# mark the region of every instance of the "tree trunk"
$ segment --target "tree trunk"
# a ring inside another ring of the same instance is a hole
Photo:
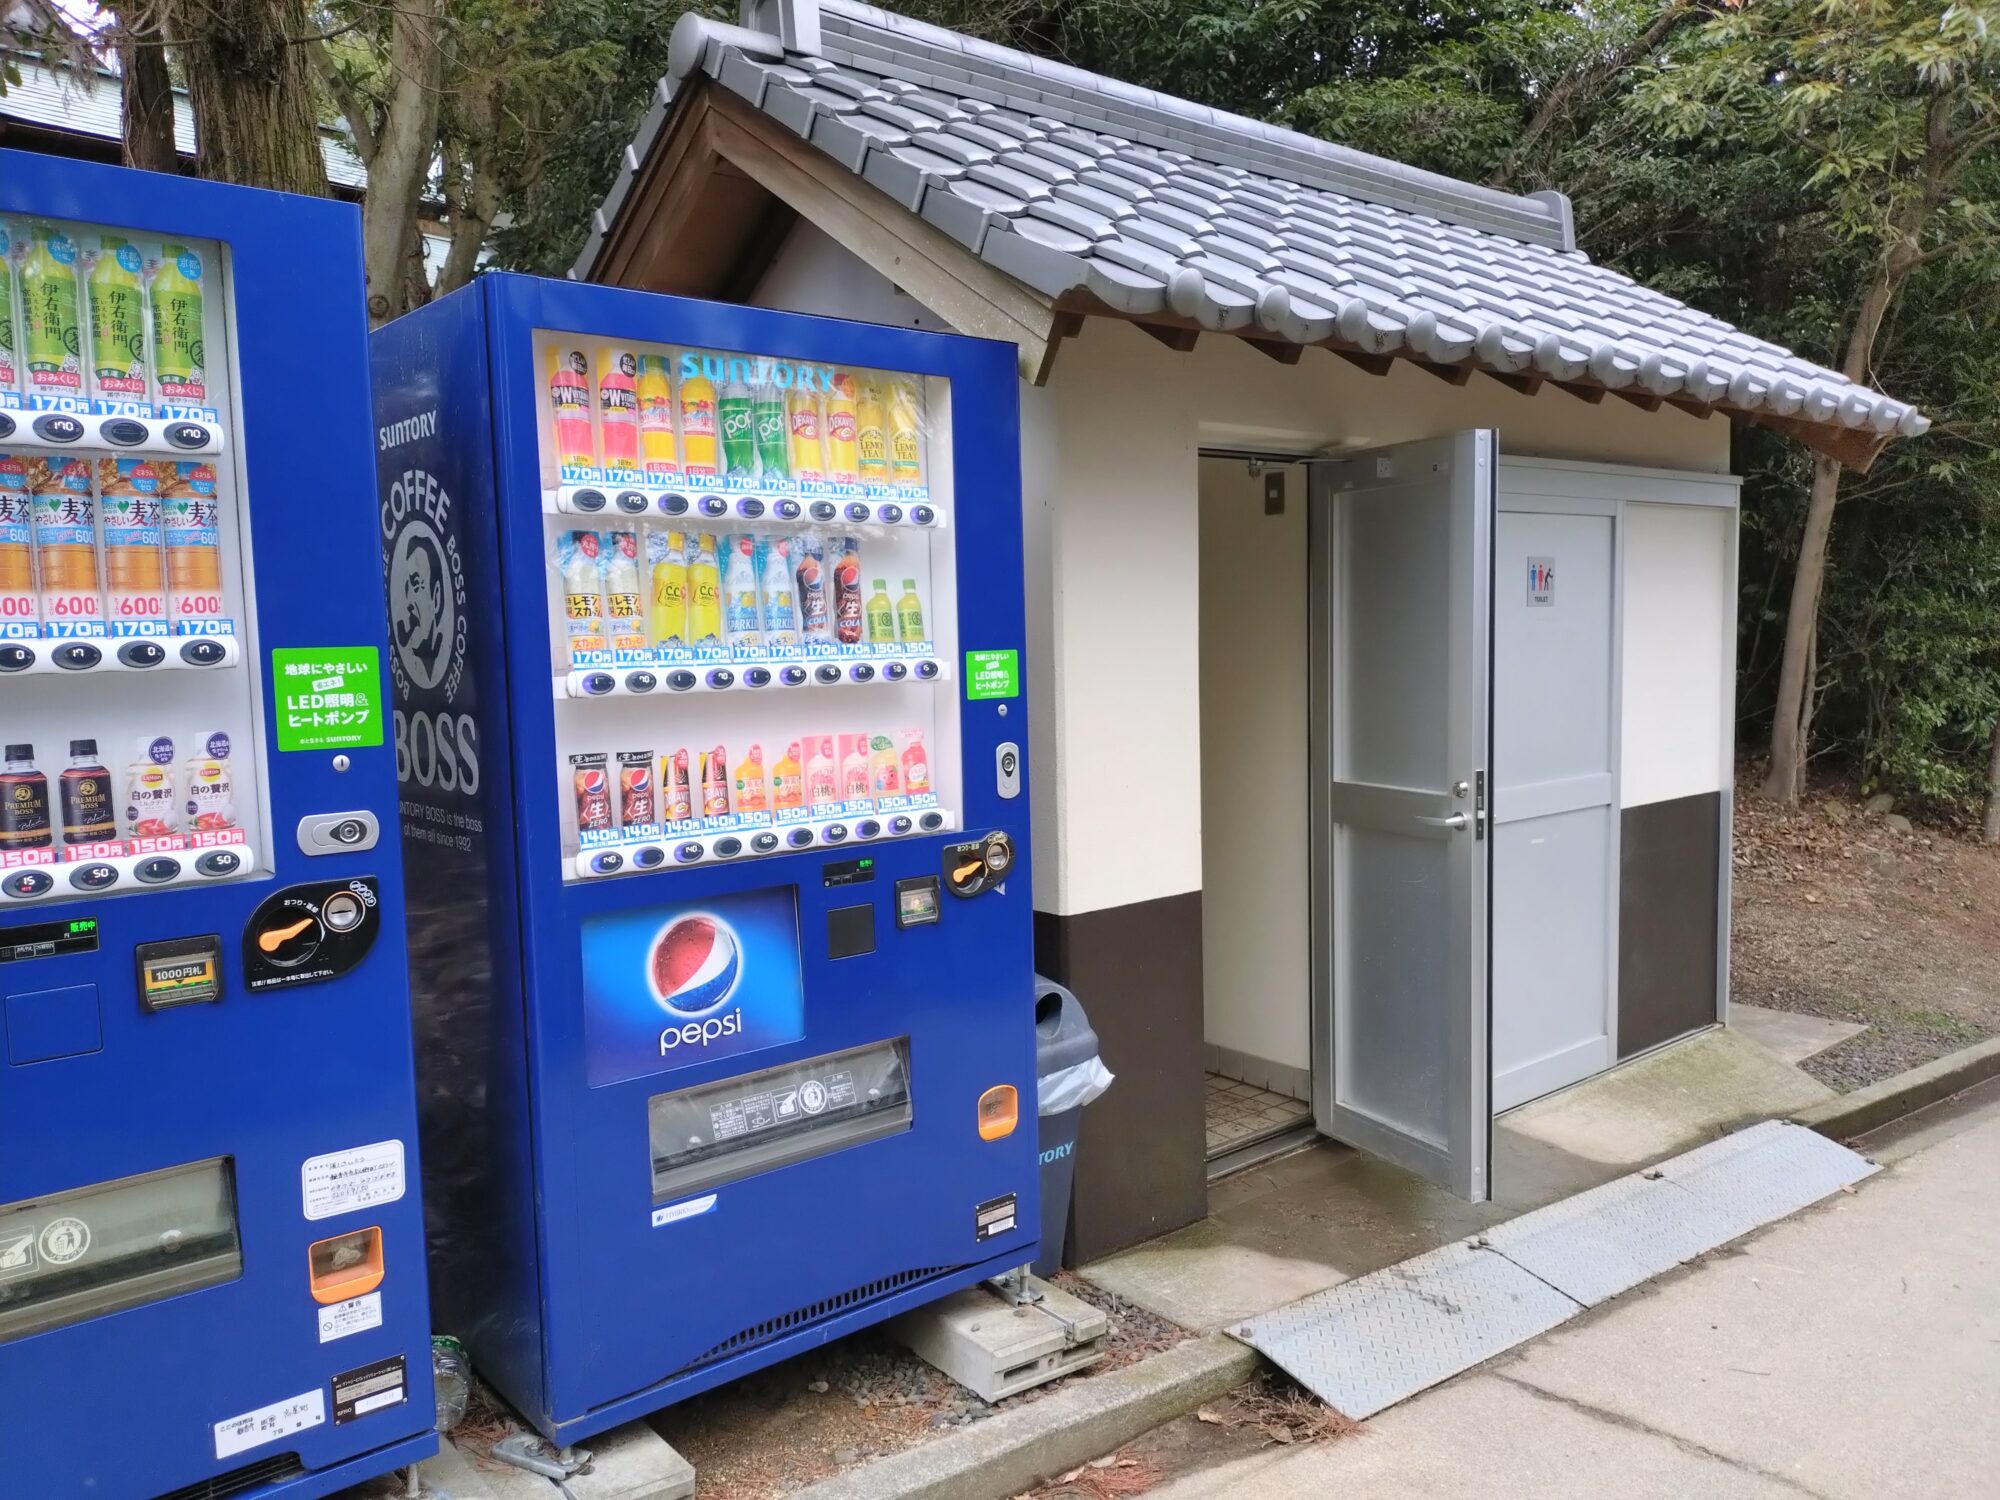
[[[496,157],[501,126],[500,85],[493,82],[475,91],[464,106],[468,138],[460,191],[449,195],[451,244],[437,279],[436,292],[441,295],[467,284],[477,269],[479,257],[500,208],[501,184]]]
[[[159,6],[130,0],[114,8],[116,20],[112,35],[120,67],[122,159],[126,166],[174,175],[180,168],[174,133],[174,104]]]
[[[307,50],[315,33],[305,0],[163,0],[175,46],[184,68],[195,124],[198,173],[205,178],[322,196],[328,193]]]
[[[406,0],[393,14],[388,61],[392,78],[386,110],[375,134],[374,150],[367,163],[369,187],[364,212],[364,255],[371,321],[379,324],[410,309],[411,300],[404,283],[410,249],[418,233],[419,210],[438,143],[438,120],[443,80],[444,40],[440,34],[441,0]]]
[[[1794,571],[1773,721],[1770,760],[1762,790],[1765,796],[1794,805],[1802,793],[1811,710],[1809,672],[1811,648],[1816,630],[1832,521],[1838,498],[1841,469],[1838,461],[1821,455],[1815,459],[1804,531]],[[1904,234],[1879,264],[1877,276],[1866,288],[1847,342],[1841,372],[1856,383],[1866,383],[1875,339],[1897,287],[1920,260],[1913,231]]]
[[[1984,842],[1988,844],[2000,844],[2000,717],[1996,717],[1989,755],[1988,782],[1988,795],[1984,813],[1982,833]]]

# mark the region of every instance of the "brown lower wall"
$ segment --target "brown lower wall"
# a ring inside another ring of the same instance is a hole
[[[1621,817],[1618,1031],[1616,1052],[1621,1059],[1716,1021],[1717,1003],[1722,798],[1717,791],[1623,809]]]
[[[1078,1139],[1074,1206],[1065,1263],[1078,1265],[1198,1220],[1206,1214],[1201,915],[1199,891],[1075,915],[1035,914],[1036,968],[1076,993],[1100,1039],[1101,1056],[1117,1079],[1105,1095],[1085,1109]]]

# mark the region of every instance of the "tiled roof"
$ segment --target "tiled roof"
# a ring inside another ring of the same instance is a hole
[[[786,37],[684,16],[674,35],[667,75],[573,274],[587,276],[683,83],[699,73],[730,90],[1016,280],[1052,297],[1085,293],[1124,315],[1176,315],[1208,329],[1560,380],[1886,436],[1921,434],[1929,420],[1914,409],[1591,262],[1574,248],[1567,200],[1555,193],[1516,196],[1452,180],[950,32],[846,0],[752,0]]]

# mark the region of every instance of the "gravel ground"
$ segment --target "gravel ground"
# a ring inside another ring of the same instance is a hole
[[[2000,1032],[2000,852],[1954,830],[1903,827],[1881,808],[1871,813],[1840,787],[1820,788],[1797,809],[1784,809],[1758,798],[1751,783],[1737,789],[1732,950],[1732,997],[1739,1001],[1865,1024],[1869,1029],[1801,1064],[1806,1071],[1840,1092],[1862,1087]]]
[[[904,1449],[999,1411],[875,1330],[868,1330],[668,1409],[651,1419],[656,1429],[696,1467],[698,1500],[773,1500],[855,1464]],[[1009,1399],[1004,1407],[1031,1403],[1068,1384],[1135,1362],[1191,1337],[1190,1333],[1068,1273],[1058,1275],[1057,1285],[1106,1312],[1111,1321],[1108,1356],[1087,1371]]]

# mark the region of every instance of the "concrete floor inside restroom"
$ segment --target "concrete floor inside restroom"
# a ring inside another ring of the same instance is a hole
[[[1494,1124],[1494,1199],[1472,1205],[1372,1156],[1327,1140],[1211,1184],[1207,1219],[1081,1269],[1088,1280],[1182,1326],[1206,1332],[1428,1250],[1665,1158],[1754,1120],[1785,1117],[1832,1095],[1830,1090],[1764,1046],[1733,1030],[1712,1029],[1505,1114]]]

